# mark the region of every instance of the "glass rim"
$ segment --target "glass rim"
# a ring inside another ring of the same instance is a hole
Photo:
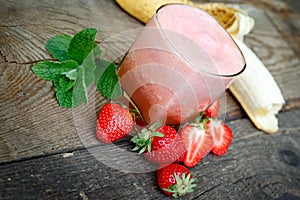
[[[184,61],[191,65],[195,68],[195,67],[191,62],[186,59],[173,47],[172,43],[168,40],[164,30],[165,30],[162,26],[159,19],[158,14],[161,10],[162,9],[169,6],[178,5],[186,7],[190,7],[189,8],[194,10],[199,11],[199,10],[207,14],[211,19],[215,21],[230,39],[234,44],[240,53],[241,54],[242,62],[244,64],[238,72],[231,74],[221,74],[211,73],[211,72],[200,69],[197,69],[197,71],[200,71],[207,74],[222,77],[234,77],[240,75],[246,68],[246,61],[242,51],[241,50],[233,38],[227,30],[212,16],[204,10],[200,8],[194,7],[194,6],[181,3],[168,3],[159,7],[156,11],[154,17],[156,20],[160,30],[165,38],[167,39],[167,41],[172,47],[176,53],[184,59]]]

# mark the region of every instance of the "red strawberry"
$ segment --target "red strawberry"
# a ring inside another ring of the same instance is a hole
[[[211,135],[207,132],[204,122],[200,122],[198,123],[185,125],[181,130],[180,134],[185,144],[187,149],[185,157],[183,161],[184,163],[187,167],[193,167],[203,158],[210,152],[213,146],[213,139]]]
[[[182,163],[183,163],[186,155],[187,151],[185,150],[180,157],[179,157],[173,162]]]
[[[99,140],[105,143],[110,143],[122,138],[130,133],[133,128],[134,124],[133,118],[131,114],[128,109],[122,107],[121,105],[113,103],[108,103],[103,106],[99,113],[96,128],[96,135]]]
[[[207,123],[207,128],[210,134],[213,137],[214,145],[212,149],[212,151],[214,154],[219,156],[224,155],[229,147],[232,140],[233,135],[231,129],[225,124],[220,120],[212,119]]]
[[[203,116],[204,118],[208,117],[210,118],[214,118],[218,117],[220,108],[220,100],[218,99],[206,109]]]
[[[179,196],[181,196],[187,193],[193,192],[195,187],[196,187],[196,183],[194,185],[195,179],[192,178],[192,175],[189,170],[185,167],[179,164],[171,164],[157,170],[157,181],[159,186],[165,194],[169,196],[173,196],[175,198]]]
[[[171,163],[175,161],[183,154],[185,150],[185,146],[181,138],[173,127],[165,125],[161,126],[159,122],[152,125],[147,129],[147,128],[142,129],[140,133],[133,137],[131,141],[137,145],[133,150],[140,150],[139,153],[144,153],[144,157],[149,161],[153,163],[160,164],[167,164]]]

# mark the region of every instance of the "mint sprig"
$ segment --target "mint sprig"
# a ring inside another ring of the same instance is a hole
[[[49,39],[46,45],[47,51],[58,61],[43,61],[38,63],[32,67],[32,70],[39,78],[53,82],[57,100],[62,107],[68,108],[72,108],[88,101],[87,87],[94,82],[96,83],[97,87],[104,96],[111,99],[118,98],[122,93],[118,75],[117,74],[115,63],[101,59],[101,50],[94,41],[96,36],[97,30],[94,28],[88,28],[77,33],[74,37],[64,34],[55,36]],[[98,62],[94,62],[97,58]]]

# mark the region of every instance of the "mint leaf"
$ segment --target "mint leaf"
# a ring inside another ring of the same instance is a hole
[[[80,65],[78,69],[78,74],[76,79],[75,84],[73,88],[73,96],[72,101],[74,108],[82,103],[87,103],[88,101],[87,89],[85,81],[85,70],[84,66]]]
[[[82,65],[78,67],[78,71],[76,79],[76,81],[68,79],[65,75],[61,75],[59,79],[60,80],[54,81],[54,85],[56,93],[56,97],[61,107],[68,108],[72,108],[77,106],[81,104],[82,103],[87,103],[88,99],[87,90],[84,79],[85,73],[84,68]]]
[[[62,91],[66,92],[70,90],[74,85],[75,84],[75,80],[71,80],[65,76],[62,75],[59,79],[59,88],[60,86],[59,90]]]
[[[49,40],[46,45],[46,48],[53,57],[60,61],[65,61],[69,59],[67,54],[68,48],[72,38],[71,36],[64,34],[62,35],[58,35],[51,38]]]
[[[62,90],[57,90],[56,93],[56,97],[58,101],[60,106],[66,108],[73,108],[72,98],[73,96],[73,90],[64,91]]]
[[[67,54],[70,60],[71,59],[76,61],[80,64],[82,64],[82,63],[87,56],[91,53],[95,46],[94,40],[97,32],[97,29],[93,28],[89,28],[83,30],[78,33],[72,38],[70,43],[69,46]]]
[[[77,68],[75,69],[73,69],[69,71],[62,73],[63,74],[68,78],[71,80],[76,80],[77,74]]]
[[[95,61],[93,52],[91,52],[84,60],[82,64],[83,68],[84,66],[85,74],[85,83],[87,87],[92,83],[95,81],[95,70],[96,66],[95,65]]]
[[[98,58],[100,58],[102,54],[102,52],[99,46],[98,47],[96,43],[94,43],[93,54],[95,59]]]
[[[52,81],[58,80],[61,74],[77,68],[78,64],[77,62],[72,60],[67,60],[69,61],[57,62],[47,61],[43,61],[38,63],[32,67],[32,71],[39,77],[42,79]]]
[[[95,65],[96,63],[95,75],[95,79],[98,84],[100,78],[103,74],[106,69],[110,64],[112,62],[107,61],[103,59],[96,59]]]
[[[122,93],[122,92],[115,64],[113,62],[109,62],[104,60],[100,60],[100,63],[98,63],[97,68],[95,73],[97,78],[98,78],[97,84],[97,88],[99,89],[103,96],[104,96],[111,99],[115,99],[119,97]]]
[[[65,75],[61,75],[59,79],[55,81],[54,82],[54,86],[56,93],[56,99],[57,99],[60,106],[66,108],[72,108],[73,106],[72,97],[73,99],[73,87],[75,83],[75,81],[68,79]]]

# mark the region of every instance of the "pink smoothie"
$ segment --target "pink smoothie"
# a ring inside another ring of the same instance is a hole
[[[196,117],[216,99],[222,95],[233,79],[237,74],[241,73],[245,66],[245,62],[242,54],[227,32],[220,26],[216,20],[204,11],[188,6],[177,4],[172,4],[160,8],[138,37],[121,64],[119,71],[120,78],[122,86],[137,106],[148,124],[159,120],[171,124],[178,124],[192,120]]]

